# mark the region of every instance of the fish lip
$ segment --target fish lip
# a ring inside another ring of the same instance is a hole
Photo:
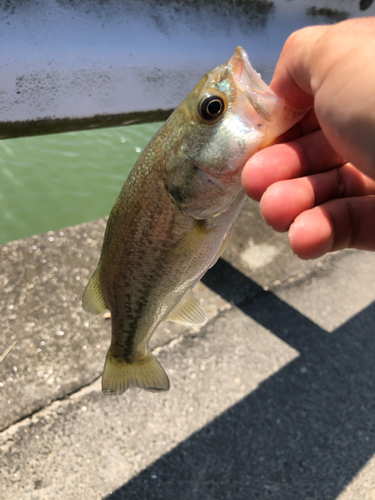
[[[239,45],[235,50],[233,55],[229,61],[229,64],[232,68],[233,74],[238,78],[241,74],[244,68],[248,73],[252,71],[252,66],[251,66],[247,52]]]
[[[250,62],[247,52],[240,46],[238,46],[229,62],[232,68],[233,75],[236,79],[237,83],[241,86],[244,91],[251,89],[252,92],[256,91],[262,94],[266,94],[273,93],[261,78],[261,75],[255,71]]]
[[[270,122],[276,120],[280,115],[284,106],[284,100],[278,97],[262,79],[260,74],[255,71],[251,64],[247,53],[242,47],[238,46],[228,64],[232,69],[234,82],[237,88],[244,93],[252,106],[255,110],[266,122]]]

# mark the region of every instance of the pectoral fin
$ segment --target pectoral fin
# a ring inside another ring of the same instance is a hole
[[[174,308],[166,320],[174,322],[187,326],[202,326],[207,322],[207,318],[206,314],[200,306],[198,301],[190,290],[184,297],[178,305]]]
[[[176,244],[172,249],[173,253],[180,257],[189,256],[197,250],[202,244],[210,234],[212,230],[207,225],[205,221],[195,221],[190,230],[188,230]]]
[[[99,314],[103,312],[107,309],[104,300],[102,293],[99,277],[99,266],[93,275],[86,288],[83,295],[82,305],[84,310],[89,313],[94,315]]]

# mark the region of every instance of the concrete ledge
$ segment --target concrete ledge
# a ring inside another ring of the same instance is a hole
[[[62,118],[58,119],[50,118],[20,121],[16,121],[0,122],[0,139],[42,135],[67,132],[127,125],[165,121],[172,114],[173,109],[167,110],[159,110],[144,112],[135,112],[122,114],[102,115],[91,116],[87,118]]]
[[[0,437],[0,498],[8,499],[148,499],[157,500],[231,498],[236,500],[275,499],[370,499],[375,487],[375,476],[372,459],[375,449],[374,363],[375,355],[373,325],[375,292],[373,288],[374,253],[347,251],[312,262],[301,262],[289,252],[284,235],[275,235],[261,220],[256,203],[248,202],[236,226],[228,249],[197,290],[211,319],[204,328],[186,330],[165,322],[152,339],[152,346],[170,375],[172,386],[170,392],[156,395],[134,390],[113,399],[101,395],[99,378],[109,339],[109,325],[102,316],[90,320],[80,307],[81,293],[96,263],[106,221],[102,220],[3,245],[0,250],[1,310],[1,353],[13,347],[0,363],[2,377],[0,391],[2,433]]]
[[[14,346],[1,365],[3,377],[1,381],[0,404],[3,409],[0,419],[1,430],[56,400],[61,399],[87,385],[100,376],[110,338],[110,324],[101,316],[91,318],[82,310],[81,301],[82,293],[97,263],[105,227],[105,220],[100,220],[9,243],[0,247],[0,281],[1,289],[0,302],[2,313],[0,319],[0,354],[15,342]],[[270,287],[300,273],[304,273],[315,265],[300,261],[290,255],[285,238],[281,235],[277,236],[261,221],[257,205],[248,201],[235,227],[225,255],[244,275],[238,273],[238,281],[233,289],[225,276],[225,266],[217,267],[203,280],[212,287],[216,287],[225,300],[200,284],[197,290],[210,317],[215,317],[229,302],[238,303],[258,292],[253,286],[249,290],[246,275],[250,276],[263,286]],[[165,344],[182,333],[185,328],[171,323],[165,323],[152,337],[151,348]]]

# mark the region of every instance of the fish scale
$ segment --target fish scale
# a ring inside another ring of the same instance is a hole
[[[142,177],[143,183],[136,174],[125,185],[119,197],[118,207],[108,224],[110,228],[112,224],[123,226],[121,237],[112,244],[108,253],[109,264],[100,270],[100,281],[104,290],[109,290],[103,293],[105,302],[112,315],[112,333],[114,348],[120,339],[127,356],[117,349],[111,349],[114,356],[124,355],[124,359],[131,359],[131,346],[137,343],[137,337],[144,323],[148,321],[152,324],[158,321],[154,296],[162,291],[157,286],[160,279],[165,274],[167,265],[165,254],[189,229],[194,221],[190,218],[176,222],[179,211],[177,206],[172,204],[165,191],[164,184],[158,178],[158,169],[147,165],[145,169],[147,174]],[[133,192],[135,183],[137,188],[137,200],[147,199],[147,194],[152,188],[156,196],[150,202],[136,201],[128,194]],[[131,295],[123,284],[133,282]],[[125,248],[121,243],[124,239],[129,241]],[[123,310],[126,314],[120,326],[118,319],[124,317]],[[118,269],[121,269],[121,276],[116,280]],[[117,300],[111,300],[115,295]],[[148,158],[149,163],[154,159]],[[145,192],[145,199],[141,196]],[[164,204],[160,203],[164,197]]]
[[[161,365],[148,348],[149,339],[160,322],[166,319],[189,326],[205,324],[206,318],[191,290],[209,268],[216,262],[223,250],[233,224],[246,199],[240,181],[243,166],[249,157],[299,120],[302,116],[285,107],[284,101],[276,96],[253,69],[244,50],[238,47],[230,61],[206,74],[151,140],[137,161],[122,189],[109,217],[98,267],[84,292],[83,305],[88,312],[97,314],[107,309],[111,312],[112,337],[105,363],[102,381],[103,392],[111,394],[120,394],[130,387],[138,387],[152,391],[168,390],[170,382]]]

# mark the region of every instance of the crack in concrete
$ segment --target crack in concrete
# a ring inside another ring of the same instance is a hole
[[[240,309],[246,303],[255,300],[264,294],[271,293],[276,290],[295,285],[300,285],[307,280],[318,276],[323,271],[327,275],[327,270],[323,268],[323,263],[318,264],[319,268],[310,268],[304,273],[300,272],[270,287],[259,287],[262,289],[253,295],[245,292],[245,296],[236,302],[232,303],[227,301],[228,306],[217,310],[217,313],[202,327],[192,327],[185,330],[176,337],[173,338],[166,343],[156,347],[152,351],[155,355],[159,355],[162,351],[173,348],[185,339],[193,336],[209,325],[211,325],[230,311],[234,306]],[[96,391],[100,392],[100,385],[101,374],[92,380],[76,389],[52,400],[49,404],[43,405],[29,414],[25,415],[0,431],[0,436],[5,443],[22,427],[35,423],[41,418],[53,412],[55,408],[60,407],[85,395],[91,392]],[[326,261],[340,260],[345,256],[346,252],[340,252],[339,256],[336,254],[328,256]],[[9,350],[15,346],[11,345]]]
[[[0,431],[0,437],[2,440],[1,446],[5,445],[19,429],[28,425],[37,423],[40,418],[43,418],[54,412],[55,408],[65,406],[70,402],[79,399],[85,395],[95,391],[100,392],[101,390],[100,382],[102,373],[99,376],[75,390],[59,398],[55,399],[48,404],[42,406],[30,413],[22,417]],[[191,337],[224,315],[233,308],[232,304],[228,303],[229,306],[222,310],[218,310],[218,313],[214,316],[202,327],[192,327],[185,330],[176,337],[164,344],[156,347],[151,352],[156,355],[165,350],[171,349],[182,342],[186,338]]]

